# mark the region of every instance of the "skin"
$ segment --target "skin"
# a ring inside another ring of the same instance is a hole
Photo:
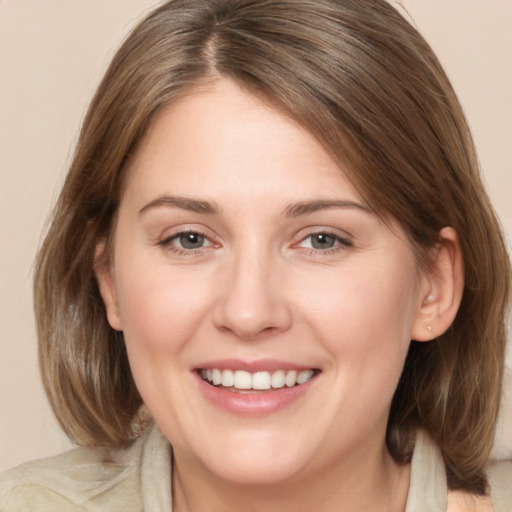
[[[443,332],[454,318],[462,291],[462,267],[456,234],[449,227],[440,232],[441,242],[433,252],[435,275],[422,275],[400,227],[391,221],[385,224],[365,206],[365,202],[315,138],[295,122],[228,81],[220,80],[210,87],[194,90],[159,114],[135,155],[119,210],[110,265],[95,267],[111,327],[123,330],[133,375],[142,397],[174,451],[173,493],[175,510],[227,511],[234,510],[367,510],[405,510],[410,468],[396,465],[385,447],[385,433],[390,404],[411,339],[427,341]],[[207,361],[227,358],[248,361],[276,359],[320,370],[303,396],[275,413],[258,416],[241,416],[225,411],[208,401],[200,391],[194,369]],[[198,248],[184,249],[179,233],[187,230],[202,234]],[[194,211],[178,197],[208,202],[215,212]],[[338,206],[301,208],[291,206],[316,201],[344,201]],[[100,256],[105,246],[101,241],[96,252]],[[323,232],[331,237],[318,244]]]

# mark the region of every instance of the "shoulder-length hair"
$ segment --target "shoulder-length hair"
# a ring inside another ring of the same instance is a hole
[[[458,315],[447,333],[428,343],[412,342],[390,412],[386,444],[397,462],[410,460],[412,434],[417,426],[426,429],[438,444],[445,459],[449,486],[480,493],[485,491],[484,465],[492,445],[500,395],[505,342],[505,319],[510,283],[510,264],[496,216],[485,193],[470,132],[455,94],[433,51],[413,27],[385,0],[173,0],[156,9],[134,29],[116,54],[92,102],[82,128],[76,152],[37,259],[35,275],[35,302],[43,382],[53,410],[66,434],[78,444],[121,446],[133,440],[143,428],[142,402],[131,375],[122,335],[108,325],[93,269],[96,243],[111,235],[130,157],[157,113],[198,84],[224,77],[265,98],[310,131],[338,163],[375,212],[396,219],[405,231],[421,269],[429,269],[428,251],[439,242],[439,231],[447,225],[457,230],[464,259],[465,287]]]

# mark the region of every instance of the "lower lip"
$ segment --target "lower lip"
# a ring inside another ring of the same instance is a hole
[[[259,391],[252,393],[240,393],[231,391],[211,385],[202,379],[197,372],[194,372],[199,383],[200,390],[203,394],[210,402],[224,410],[233,414],[245,416],[262,416],[271,414],[279,411],[285,408],[305,395],[311,389],[312,383],[317,379],[314,377],[304,384],[288,388],[286,387],[268,391]]]

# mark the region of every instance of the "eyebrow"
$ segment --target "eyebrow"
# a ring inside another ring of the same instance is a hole
[[[201,214],[220,215],[221,209],[218,205],[212,202],[191,198],[165,195],[151,201],[138,211],[140,215],[151,209],[158,207],[175,207]]]
[[[354,201],[346,200],[312,200],[310,201],[305,201],[292,204],[286,207],[283,211],[283,215],[287,217],[296,217],[301,215],[313,213],[320,210],[342,208],[358,209],[367,213],[372,213],[372,210],[368,207]]]
[[[139,210],[139,216],[147,211],[159,207],[172,207],[179,208],[197,213],[211,215],[220,215],[222,210],[216,203],[208,201],[185,197],[164,195],[153,200],[148,203]],[[354,201],[346,200],[310,200],[291,204],[284,208],[282,215],[286,217],[296,217],[307,214],[326,209],[347,208],[359,209],[364,212],[369,213],[373,212],[367,207]]]

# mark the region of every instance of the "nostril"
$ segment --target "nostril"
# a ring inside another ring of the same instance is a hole
[[[221,325],[217,328],[223,332],[233,336],[242,341],[256,341],[266,339],[275,335],[279,333],[282,330],[280,328],[271,326],[267,327],[259,328],[250,328],[247,325],[241,328],[234,328],[230,326]]]
[[[257,261],[258,268],[247,268],[246,260],[239,260],[239,265],[231,276],[226,276],[219,290],[219,294],[213,312],[213,320],[216,327],[224,332],[229,332],[241,339],[250,341],[270,336],[288,329],[291,324],[291,316],[288,299],[276,282],[269,278],[269,268],[263,256]]]

